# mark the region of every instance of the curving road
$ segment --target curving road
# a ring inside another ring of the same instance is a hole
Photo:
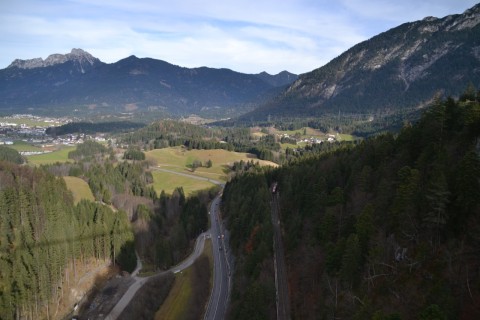
[[[210,215],[211,227],[209,231],[211,235],[214,261],[213,286],[205,314],[204,319],[209,320],[223,320],[225,317],[230,295],[234,259],[230,252],[228,243],[229,233],[224,227],[222,221],[219,208],[221,199],[221,191],[218,196],[214,198],[210,206]],[[226,183],[214,179],[206,178],[191,174],[178,172],[172,170],[156,167],[152,169],[206,181],[219,185],[223,187]],[[174,272],[178,272],[176,268],[172,268]]]
[[[220,194],[212,201],[210,209],[211,230],[214,261],[214,273],[213,286],[204,319],[211,320],[224,319],[228,304],[230,293],[233,268],[233,257],[229,249],[228,240],[228,233],[223,226],[219,209],[220,201]]]
[[[191,266],[203,251],[205,238],[211,235],[214,261],[214,274],[213,287],[207,307],[204,319],[211,320],[224,319],[228,304],[231,286],[234,259],[229,250],[228,242],[229,232],[223,227],[219,209],[221,193],[212,201],[209,214],[210,214],[211,226],[210,230],[202,234],[197,238],[194,250],[190,256],[179,264],[166,271],[147,277],[141,278],[136,276],[141,266],[141,262],[138,258],[138,264],[136,269],[132,275],[135,281],[129,288],[106,317],[107,320],[113,320],[117,319],[132,299],[138,290],[147,282],[149,278],[156,277],[168,272],[177,273]],[[224,182],[194,175],[161,168],[155,166],[154,170],[161,171],[206,181],[219,185],[224,186]]]
[[[132,275],[135,274],[134,278],[135,281],[129,288],[106,317],[104,318],[109,320],[113,320],[117,319],[132,299],[137,291],[147,282],[149,278],[157,277],[166,273],[171,272],[177,273],[187,268],[193,264],[196,259],[200,256],[203,251],[205,239],[209,233],[203,233],[197,238],[194,250],[189,257],[184,260],[179,264],[173,267],[166,271],[158,273],[154,275],[147,277],[140,278],[135,275],[139,272],[138,264],[136,269]],[[141,266],[140,260],[138,260],[140,263],[139,265]]]

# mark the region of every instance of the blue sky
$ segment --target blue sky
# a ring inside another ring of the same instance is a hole
[[[112,63],[131,55],[161,59],[180,66],[226,68],[247,73],[266,71],[273,74],[285,70],[297,73],[308,72],[323,65],[355,44],[400,24],[421,19],[427,16],[443,17],[450,14],[459,14],[476,4],[478,0],[260,0],[203,0],[14,0],[0,0],[0,69],[6,67],[15,59],[45,58],[51,53],[67,53],[73,48],[82,48],[106,63]]]

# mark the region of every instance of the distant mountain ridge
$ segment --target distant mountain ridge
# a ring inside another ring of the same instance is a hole
[[[70,53],[64,54],[51,54],[44,60],[41,58],[37,58],[24,60],[18,59],[14,60],[7,68],[17,67],[21,69],[29,69],[52,66],[64,63],[68,61],[71,61],[80,65],[86,65],[93,66],[102,62],[99,59],[94,57],[87,52],[81,49],[73,48]]]
[[[429,103],[436,94],[458,96],[470,84],[480,88],[480,3],[461,14],[440,18],[428,17],[422,20],[401,25],[354,46],[324,66],[310,72],[303,74],[280,95],[263,106],[245,115],[242,119],[265,119],[269,116],[282,117],[315,116],[327,113],[336,113],[340,112],[355,113],[389,112],[420,107]]]
[[[294,82],[298,77],[298,75],[291,73],[287,71],[283,71],[275,75],[272,75],[266,72],[262,72],[256,75],[259,78],[272,85],[273,86],[277,87],[284,86],[288,85]]]
[[[74,49],[68,54],[53,54],[44,60],[40,58],[25,60],[16,59],[7,68],[0,70],[0,109],[37,108],[37,109],[62,108],[66,111],[76,109],[98,112],[131,112],[147,110],[156,110],[173,115],[203,114],[236,115],[243,113],[266,101],[279,93],[287,85],[296,80],[296,75],[285,71],[277,75],[261,74],[245,74],[226,69],[217,69],[204,67],[196,68],[186,68],[177,66],[161,60],[131,56],[111,64],[104,63],[82,49]]]

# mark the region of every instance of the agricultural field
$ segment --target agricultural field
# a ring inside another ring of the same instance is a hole
[[[314,129],[309,127],[306,127],[295,130],[278,130],[273,128],[269,128],[270,133],[282,135],[283,134],[288,134],[289,136],[300,135],[302,139],[303,138],[308,137],[318,137],[320,138],[325,136],[325,133],[322,132],[316,129]]]
[[[77,177],[66,176],[64,177],[63,177],[66,183],[68,189],[72,192],[74,200],[74,203],[77,204],[80,200],[84,199],[92,201],[96,201],[87,182],[82,179]]]
[[[172,194],[176,187],[182,187],[186,196],[188,196],[199,190],[202,190],[210,188],[214,186],[214,184],[210,182],[202,180],[198,180],[193,178],[188,177],[166,172],[152,170],[152,174],[154,181],[153,186],[158,195],[163,191],[168,194]]]
[[[226,181],[228,170],[228,166],[232,165],[235,161],[248,161],[252,160],[257,161],[263,165],[277,166],[278,165],[270,161],[258,160],[256,156],[247,153],[233,152],[221,149],[209,150],[188,150],[183,147],[175,147],[173,148],[168,148],[152,150],[145,153],[147,159],[156,165],[169,170],[191,174],[206,178]],[[212,168],[201,167],[192,172],[191,167],[194,160],[200,160],[204,165],[208,160],[212,161]]]
[[[70,162],[71,160],[72,159],[68,159],[68,153],[76,149],[76,147],[64,147],[64,148],[48,153],[38,155],[34,155],[28,156],[26,157],[28,161],[29,164],[33,165],[52,164],[58,162]]]
[[[36,117],[22,116],[24,117],[0,117],[0,122],[7,123],[13,123],[19,125],[25,125],[29,127],[45,127],[56,126],[64,124],[65,123],[56,119],[50,119],[48,120],[44,118]]]
[[[338,134],[338,140],[341,141],[352,141],[360,139],[359,137],[355,137],[355,136],[348,134]]]
[[[229,168],[234,162],[242,160],[247,161],[253,160],[258,162],[263,165],[277,166],[277,164],[269,161],[259,160],[253,155],[244,153],[232,152],[220,149],[208,150],[188,150],[183,147],[175,147],[171,148],[158,149],[146,152],[146,159],[156,166],[166,169],[181,173],[185,173],[205,178],[221,181],[226,181],[228,176]],[[178,186],[183,186],[187,194],[187,187],[182,183],[187,183],[187,180],[193,180],[188,188],[191,192],[212,186],[211,182],[195,180],[191,178],[179,176],[172,173],[158,172],[153,171],[155,189],[162,188],[168,193],[167,190],[173,190]],[[212,167],[208,168],[202,166],[193,171],[191,170],[192,164],[196,160],[201,161],[204,166],[209,159],[212,163]]]
[[[42,148],[37,146],[35,146],[27,142],[21,140],[17,140],[15,141],[14,141],[13,145],[8,145],[8,147],[9,147],[16,150],[20,152],[35,152],[42,151]]]

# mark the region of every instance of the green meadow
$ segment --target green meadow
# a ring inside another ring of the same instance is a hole
[[[153,186],[158,195],[162,190],[168,194],[172,194],[176,187],[182,187],[186,196],[190,195],[196,191],[200,190],[207,189],[214,186],[214,184],[210,182],[202,180],[199,180],[166,172],[152,170],[152,174],[154,181]]]
[[[158,149],[146,152],[146,159],[156,166],[173,171],[221,181],[226,181],[228,176],[229,168],[235,161],[257,161],[263,165],[277,166],[275,163],[258,159],[253,155],[244,153],[232,152],[220,149],[208,150],[188,150],[183,147],[173,147],[171,148]],[[183,176],[171,173],[152,170],[154,181],[153,185],[157,193],[164,189],[166,193],[171,193],[176,187],[183,186],[186,195],[196,191],[208,188],[214,185],[213,183]],[[193,171],[191,170],[192,163],[196,160],[201,161],[204,166],[208,160],[212,160],[212,167],[208,168],[202,166]]]
[[[77,177],[76,177],[67,176],[63,177],[66,183],[68,189],[72,192],[74,200],[74,203],[77,204],[80,200],[84,199],[88,200],[95,201],[95,199],[87,182],[82,179]]]
[[[29,163],[33,165],[52,164],[58,162],[70,162],[71,160],[72,159],[68,159],[68,153],[76,149],[76,147],[64,147],[64,148],[48,153],[38,155],[34,155],[28,156],[26,157]]]

